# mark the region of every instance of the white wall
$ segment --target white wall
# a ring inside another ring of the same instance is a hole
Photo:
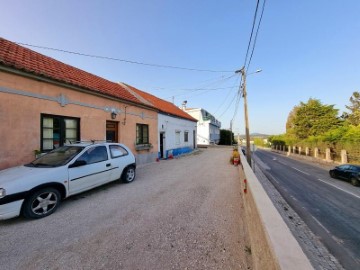
[[[198,120],[197,127],[197,143],[200,144],[205,145],[209,145],[210,143],[211,142],[218,143],[220,139],[220,129],[218,126],[211,124],[212,122],[213,121],[209,120],[204,121],[202,113],[202,111],[209,113],[204,110],[199,108],[200,109],[196,109],[188,110],[186,112],[196,119]],[[218,123],[216,119],[215,118],[216,123]]]
[[[158,114],[158,152],[160,152],[160,133],[164,133],[165,138],[164,141],[164,152],[171,150],[191,148],[192,150],[194,147],[194,142],[193,131],[195,131],[195,135],[196,137],[197,123],[189,120],[174,117],[162,114]],[[180,143],[177,143],[176,138],[176,131],[180,132]],[[188,133],[188,140],[186,143],[184,140],[184,133],[186,130]],[[179,151],[174,151],[175,154]],[[168,157],[165,154],[164,157]]]
[[[210,137],[209,124],[207,123],[201,122],[203,123],[198,122],[197,130],[198,132],[197,138],[197,142],[198,144],[207,145],[209,144]]]

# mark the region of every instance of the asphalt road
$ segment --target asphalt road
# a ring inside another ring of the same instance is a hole
[[[203,149],[194,154],[177,159],[157,162],[137,169],[137,178],[132,184],[112,183],[66,200],[53,215],[39,220],[28,220],[20,218],[0,222],[0,269],[138,269],[251,269],[252,265],[244,218],[238,168],[229,164],[231,148]]]
[[[349,183],[330,178],[327,170],[273,153],[268,151],[258,150],[254,153],[261,161],[262,168],[268,178],[274,185],[290,205],[306,223],[309,227],[320,239],[328,249],[338,260],[342,264],[345,269],[360,269],[360,188],[351,186]]]

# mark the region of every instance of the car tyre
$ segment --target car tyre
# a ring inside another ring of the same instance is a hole
[[[335,173],[332,171],[330,171],[330,175],[332,178],[336,178]]]
[[[23,208],[23,216],[27,218],[37,219],[45,217],[50,215],[55,212],[61,201],[61,196],[58,190],[53,188],[43,188],[45,189],[38,190],[34,192],[25,200]]]
[[[128,166],[123,172],[121,177],[122,181],[126,183],[130,183],[134,181],[136,174],[135,167],[133,166]]]
[[[354,178],[350,178],[352,179],[350,181],[353,186],[359,186],[360,183],[358,179]]]

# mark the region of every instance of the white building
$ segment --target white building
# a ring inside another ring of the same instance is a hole
[[[196,120],[193,121],[171,115],[167,115],[159,111],[158,117],[159,143],[159,158],[167,158],[179,155],[193,151],[197,146],[196,139]]]
[[[197,128],[197,120],[173,104],[142,91],[127,85],[130,91],[139,98],[142,98],[157,109],[159,110],[158,115],[158,158],[169,158],[190,152],[197,148],[196,138]]]
[[[186,103],[184,101],[182,109],[194,118],[198,120],[197,125],[197,144],[201,145],[218,144],[220,140],[220,134],[221,122],[217,120],[214,116],[204,109],[200,108],[185,108]]]

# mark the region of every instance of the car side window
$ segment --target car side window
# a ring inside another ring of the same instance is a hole
[[[128,151],[122,147],[118,145],[110,145],[110,149],[111,157],[114,158],[120,157],[123,156],[128,155]]]
[[[78,161],[84,161],[88,164],[90,164],[104,161],[108,160],[108,155],[107,150],[105,146],[98,146],[90,148],[83,153],[78,159]]]
[[[352,171],[356,172],[360,172],[360,167],[354,166],[350,166]]]
[[[350,169],[350,166],[348,165],[342,165],[338,167],[342,170],[346,170]]]

